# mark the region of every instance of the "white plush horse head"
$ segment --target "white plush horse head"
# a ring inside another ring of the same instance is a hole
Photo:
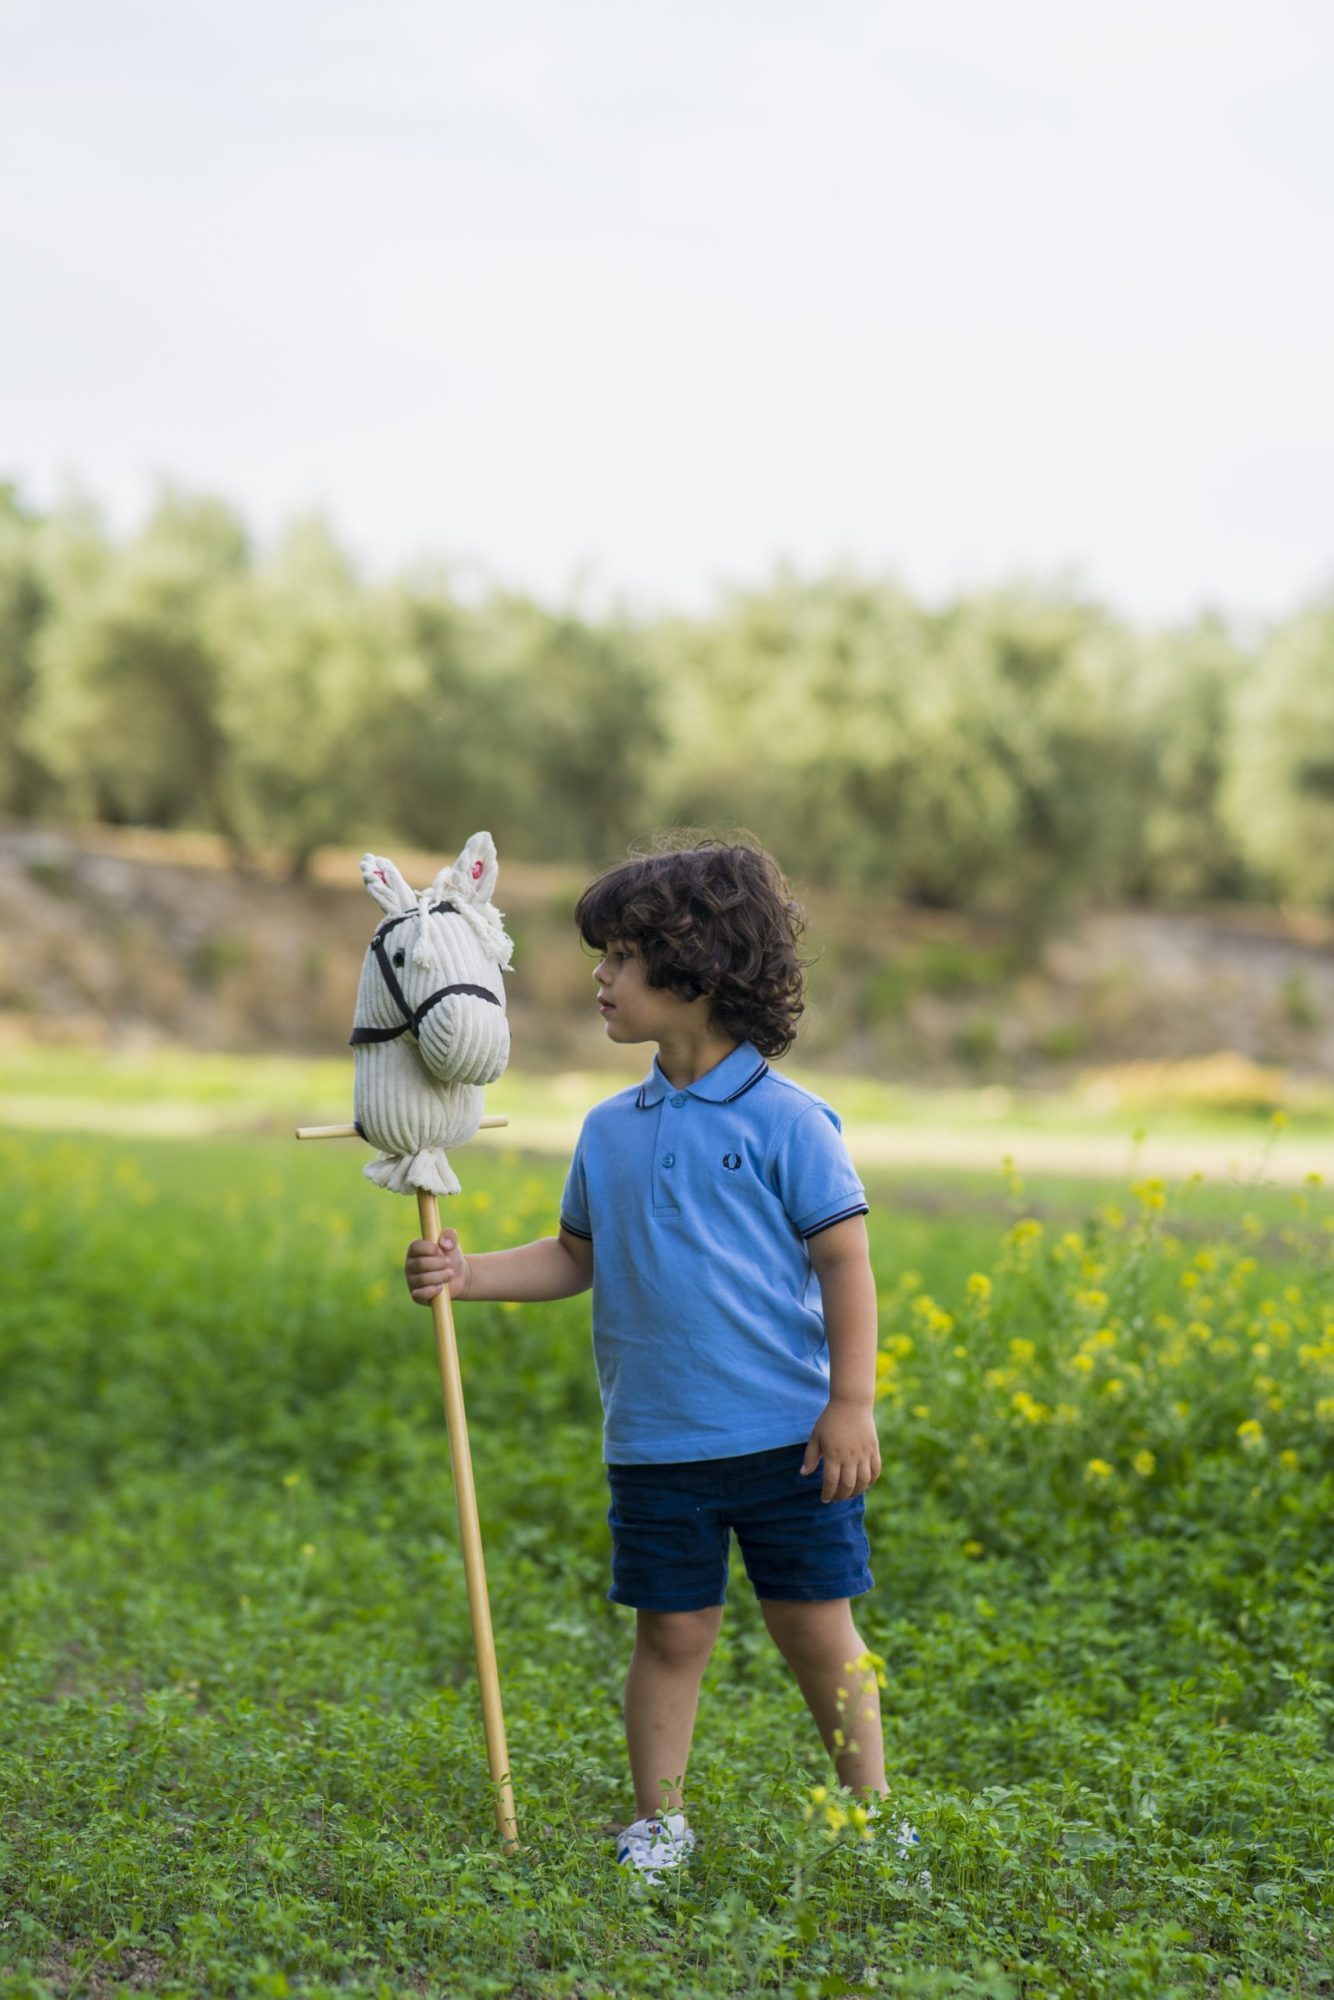
[[[440,870],[428,890],[413,891],[392,861],[368,853],[360,864],[365,885],[384,913],[363,963],[354,1031],[356,1120],[365,1137],[382,1149],[382,1157],[364,1169],[368,1178],[402,1193],[421,1186],[439,1193],[457,1192],[459,1185],[443,1149],[472,1137],[482,1114],[482,1086],[503,1074],[510,1046],[501,971],[509,965],[513,946],[490,899],[499,871],[490,833],[474,833],[454,863]]]

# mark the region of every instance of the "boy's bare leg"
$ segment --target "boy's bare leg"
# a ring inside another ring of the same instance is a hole
[[[848,1599],[818,1602],[762,1601],[761,1607],[768,1630],[791,1668],[837,1770],[839,1781],[863,1797],[886,1793],[879,1695],[874,1672],[849,1668],[867,1649],[853,1621]]]
[[[682,1807],[682,1785],[690,1751],[701,1680],[722,1623],[723,1606],[683,1612],[637,1611],[636,1642],[626,1682],[624,1708],[625,1727],[638,1815],[647,1819]]]

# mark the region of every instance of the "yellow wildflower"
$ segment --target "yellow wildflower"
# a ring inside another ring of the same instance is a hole
[[[1113,1468],[1110,1463],[1099,1457],[1089,1459],[1085,1468],[1085,1479],[1103,1484],[1113,1476]]]
[[[1014,1393],[1011,1404],[1028,1423],[1037,1424],[1049,1420],[1051,1413],[1049,1407],[1034,1398],[1028,1391],[1021,1390]]]
[[[1261,1445],[1264,1439],[1263,1428],[1256,1418],[1246,1420],[1237,1427],[1237,1436],[1245,1448],[1255,1448]]]
[[[1154,1453],[1150,1450],[1145,1448],[1136,1452],[1132,1460],[1132,1464],[1135,1471],[1141,1478],[1147,1479],[1151,1477],[1156,1469],[1156,1459]]]

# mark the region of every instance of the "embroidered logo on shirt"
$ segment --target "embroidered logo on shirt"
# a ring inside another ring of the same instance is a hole
[[[734,1152],[728,1152],[723,1157],[723,1166],[730,1171],[734,1171],[738,1169],[741,1163],[740,1156]]]

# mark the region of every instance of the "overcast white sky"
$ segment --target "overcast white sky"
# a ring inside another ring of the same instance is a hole
[[[322,505],[353,549],[378,569],[430,552],[550,596],[699,604],[720,581],[759,581],[779,558],[890,569],[927,596],[1017,573],[1071,572],[1130,616],[1174,618],[1204,604],[1281,613],[1334,578],[1334,8],[1320,0],[473,0],[0,0],[0,471],[41,504],[73,477],[128,525],[164,477],[225,494],[264,535],[297,510]]]

